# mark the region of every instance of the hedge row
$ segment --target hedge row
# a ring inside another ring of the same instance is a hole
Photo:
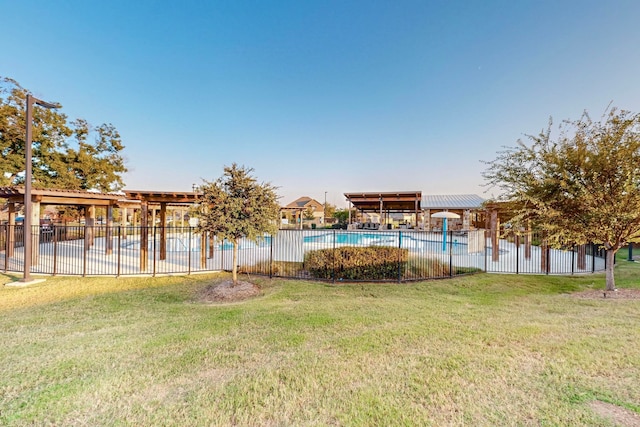
[[[408,250],[395,247],[378,246],[362,247],[345,246],[333,249],[325,249],[310,251],[305,254],[304,266],[312,277],[320,279],[349,280],[366,280],[366,281],[395,279],[404,275],[408,259]]]

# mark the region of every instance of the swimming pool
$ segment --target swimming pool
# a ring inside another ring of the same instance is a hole
[[[402,247],[417,252],[423,252],[442,253],[442,240],[439,240],[437,235],[430,233],[392,232],[388,233],[382,232],[328,232],[304,236],[303,243],[313,246],[345,245],[360,246],[385,246]],[[463,237],[452,236],[448,236],[447,248],[446,252],[451,251],[455,255],[467,254],[467,244]]]

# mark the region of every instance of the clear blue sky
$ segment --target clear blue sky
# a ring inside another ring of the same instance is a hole
[[[220,177],[223,167],[234,162],[254,168],[256,177],[280,187],[281,203],[287,203],[304,194],[322,201],[327,190],[327,201],[344,207],[344,192],[421,190],[428,194],[475,193],[485,197],[481,161],[493,159],[500,147],[513,145],[522,135],[540,132],[551,115],[555,121],[579,117],[584,109],[599,117],[610,102],[621,108],[640,112],[640,1],[625,1],[343,1],[92,1],[3,1],[0,9],[1,47],[0,75],[13,78],[44,100],[60,102],[70,118],[82,117],[95,124],[112,122],[122,134],[129,171],[125,177],[126,189],[189,192],[192,184]]]

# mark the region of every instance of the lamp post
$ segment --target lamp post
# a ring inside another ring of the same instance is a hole
[[[31,281],[30,273],[32,258],[32,202],[31,198],[32,188],[32,128],[33,114],[32,112],[34,103],[47,109],[59,108],[59,104],[54,104],[46,102],[36,98],[29,94],[26,95],[26,118],[25,122],[26,128],[25,151],[25,175],[24,204],[23,237],[24,242],[23,246],[24,252],[24,270],[22,282],[26,283]]]
[[[323,214],[323,223],[326,224],[326,216],[327,200],[326,202],[327,196],[327,191],[324,192],[324,197]]]

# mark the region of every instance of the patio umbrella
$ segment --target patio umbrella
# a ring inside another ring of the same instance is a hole
[[[447,224],[447,220],[450,219],[457,219],[461,216],[452,212],[445,211],[441,211],[431,215],[431,217],[436,218],[442,218],[443,220],[443,252],[447,251],[446,250],[446,244]]]

